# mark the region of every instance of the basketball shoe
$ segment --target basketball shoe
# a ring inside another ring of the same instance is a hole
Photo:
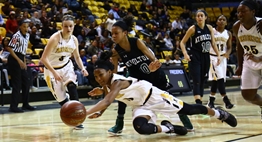
[[[81,123],[80,125],[74,127],[75,130],[80,130],[84,129],[84,127]]]
[[[224,97],[223,98],[223,102],[225,103],[225,107],[228,109],[230,109],[234,107],[234,104],[231,103],[227,96],[226,96]]]
[[[169,122],[170,121],[164,120],[161,122],[161,125],[163,125],[167,127],[170,131],[166,132],[167,134],[174,133],[178,134],[179,135],[186,135],[188,133],[187,128],[183,127],[184,126],[174,125]]]
[[[218,110],[220,114],[220,116],[221,117],[217,118],[223,122],[225,122],[232,127],[236,127],[237,125],[237,121],[235,117],[233,115],[226,111],[221,109],[222,108],[216,108],[216,110]]]
[[[211,108],[215,108],[214,104],[215,98],[216,97],[213,97],[209,96],[209,101],[207,105],[207,106]]]
[[[124,118],[117,117],[115,126],[114,126],[108,130],[108,133],[114,135],[118,135],[122,133],[122,131],[124,124],[124,119],[123,121]]]

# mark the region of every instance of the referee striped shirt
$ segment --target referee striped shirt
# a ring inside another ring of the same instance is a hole
[[[12,37],[8,45],[8,46],[12,48],[15,53],[19,53],[23,55],[26,55],[27,47],[28,47],[29,37],[30,37],[29,33],[26,33],[25,37],[24,35],[21,35],[23,34],[19,31],[15,33]]]

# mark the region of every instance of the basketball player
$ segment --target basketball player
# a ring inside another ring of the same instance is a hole
[[[94,96],[101,94],[105,91],[105,98],[92,107],[86,111],[90,118],[96,118],[100,116],[99,111],[103,110],[104,111],[115,99],[133,107],[133,126],[136,131],[140,134],[153,134],[162,132],[169,133],[175,133],[180,135],[184,135],[187,133],[187,129],[185,127],[173,125],[167,120],[162,121],[160,125],[155,125],[157,117],[156,113],[159,113],[170,116],[176,113],[187,115],[201,114],[205,114],[216,117],[220,120],[225,121],[229,125],[233,127],[237,127],[237,121],[235,117],[231,114],[223,110],[219,109],[212,109],[208,107],[202,105],[196,104],[191,105],[184,102],[174,97],[167,92],[160,89],[154,86],[149,82],[144,80],[140,80],[132,77],[127,78],[121,75],[115,74],[113,72],[114,66],[108,59],[109,56],[102,53],[99,60],[96,62],[95,66],[94,75],[96,80],[104,89],[99,88],[95,88],[87,94]]]
[[[78,100],[76,77],[74,70],[73,65],[70,59],[72,53],[77,64],[80,68],[84,76],[87,76],[88,74],[84,67],[78,51],[78,42],[76,37],[72,34],[74,27],[74,17],[70,15],[64,15],[62,19],[62,30],[55,33],[51,36],[46,46],[41,58],[41,62],[45,65],[44,74],[45,80],[50,90],[55,98],[61,106],[69,100],[67,96],[67,91],[71,100]],[[75,129],[84,129],[83,125],[75,126]]]
[[[210,52],[210,57],[211,65],[209,73],[209,80],[212,80],[211,89],[211,94],[209,98],[208,106],[212,108],[214,108],[215,95],[217,90],[218,89],[220,93],[223,98],[223,103],[224,101],[226,109],[230,109],[235,105],[231,104],[231,103],[226,94],[225,85],[226,77],[227,63],[227,59],[228,59],[231,52],[232,46],[232,36],[231,32],[225,29],[225,27],[227,24],[227,19],[224,15],[220,15],[222,16],[219,16],[216,23],[217,27],[214,30],[215,41],[217,46],[220,53],[221,62],[218,66],[217,63],[217,56],[215,52],[211,47]]]
[[[112,39],[116,44],[112,51],[113,53],[112,59],[115,67],[114,72],[117,72],[118,61],[121,60],[126,66],[129,72],[129,76],[149,81],[154,85],[163,90],[167,90],[171,86],[167,81],[165,73],[160,68],[161,64],[155,56],[153,52],[147,47],[145,45],[140,39],[127,37],[127,35],[130,30],[132,30],[133,18],[132,16],[126,16],[122,21],[118,21],[112,25]],[[125,112],[126,104],[119,102],[118,107],[118,114],[116,122],[116,125],[109,129],[108,132],[112,134],[118,134],[122,132],[124,121],[123,122]],[[188,117],[181,115],[180,118],[183,123],[189,130],[194,129]]]
[[[187,31],[180,44],[184,57],[187,61],[191,61],[189,63],[189,72],[192,78],[193,82],[193,92],[196,104],[202,104],[202,99],[204,91],[204,85],[205,81],[207,78],[210,66],[210,58],[209,51],[211,46],[212,46],[217,56],[217,64],[221,63],[220,62],[220,54],[215,43],[214,36],[214,34],[212,26],[205,23],[205,21],[207,18],[207,13],[203,10],[197,10],[195,19],[196,17],[197,24],[194,25],[190,27]],[[190,37],[192,42],[192,46],[190,49],[189,53],[187,53],[185,46],[186,43],[189,39]]]
[[[237,46],[238,66],[235,74],[241,76],[241,93],[244,99],[249,102],[256,105],[260,106],[261,110],[262,100],[261,96],[257,94],[257,91],[260,86],[262,77],[262,34],[261,36],[262,30],[262,22],[261,18],[255,17],[255,14],[257,10],[257,2],[250,0],[244,0],[240,2],[240,3],[237,9],[237,15],[239,20],[234,24],[233,28],[233,32],[237,40]],[[262,109],[261,111],[261,120],[262,118]]]

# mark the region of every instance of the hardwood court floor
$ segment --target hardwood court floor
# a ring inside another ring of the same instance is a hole
[[[55,101],[35,102],[30,104],[40,107],[46,105],[54,108],[43,109],[35,111],[18,114],[12,113],[5,113],[0,115],[0,142],[77,142],[144,142],[174,142],[172,141],[181,142],[223,142],[227,141],[242,142],[258,142],[262,140],[262,125],[260,119],[260,111],[259,107],[248,103],[243,100],[238,89],[234,89],[238,91],[228,92],[228,95],[232,102],[237,105],[233,109],[229,111],[236,115],[238,121],[238,125],[236,128],[232,128],[226,124],[219,121],[217,119],[202,115],[189,116],[195,128],[195,132],[191,132],[184,136],[168,135],[163,133],[151,135],[139,135],[133,130],[131,112],[131,107],[128,107],[125,116],[125,126],[122,135],[118,136],[110,136],[107,132],[108,128],[114,125],[117,112],[117,104],[113,103],[104,114],[104,115],[97,119],[92,120],[88,119],[84,122],[85,130],[75,130],[63,124],[59,116],[59,106]],[[194,103],[192,95],[182,95],[177,97],[189,103]],[[80,100],[85,104],[90,104],[85,107],[88,108],[97,101],[82,99]],[[216,103],[218,105],[223,106],[222,100],[220,96],[217,96]],[[180,124],[182,123],[175,117],[170,119],[173,123]],[[159,115],[158,123],[167,118],[161,115]],[[1,107],[0,112],[7,109],[8,105],[3,106],[5,107]],[[206,105],[208,98],[207,93],[204,98],[204,102]],[[261,89],[258,93],[262,94]]]

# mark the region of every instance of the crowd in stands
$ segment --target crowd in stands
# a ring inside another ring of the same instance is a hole
[[[179,44],[186,31],[194,22],[194,9],[187,8],[184,4],[187,0],[183,2],[176,0],[172,1],[164,0],[144,0],[138,1],[139,5],[134,1],[130,2],[126,0],[124,1],[96,0],[97,3],[101,2],[102,4],[93,6],[92,1],[76,0],[4,0],[1,7],[0,24],[1,27],[5,28],[6,32],[5,36],[1,36],[3,51],[5,51],[6,39],[16,32],[18,28],[18,21],[22,19],[30,20],[30,26],[28,30],[30,33],[30,48],[32,52],[28,52],[28,66],[41,65],[41,63],[32,62],[33,59],[39,59],[41,55],[41,52],[45,47],[46,42],[51,35],[61,29],[61,19],[64,14],[67,13],[74,15],[76,19],[73,35],[76,36],[79,42],[79,51],[83,62],[89,73],[89,78],[84,78],[76,64],[75,71],[78,77],[78,81],[79,85],[91,85],[94,87],[98,85],[92,76],[92,68],[93,64],[97,59],[102,51],[111,49],[114,45],[110,35],[112,25],[118,20],[120,20],[127,15],[133,15],[135,18],[135,24],[133,30],[129,34],[129,36],[135,36],[144,40],[144,42],[156,55],[159,59],[163,59],[166,64],[182,63],[183,55],[180,49]],[[231,30],[233,23],[237,20],[235,7],[231,12],[228,23],[228,29]],[[37,74],[42,72],[42,68],[34,68],[30,71],[33,81],[37,76]],[[233,45],[233,50],[229,60],[229,64],[236,64],[235,49],[235,45]],[[214,20],[209,19],[208,23],[214,26],[215,25]],[[99,13],[94,7],[98,7],[99,11],[103,11],[103,13]],[[4,57],[1,56],[2,63],[5,64]],[[9,87],[9,82],[5,81],[7,88]],[[126,2],[130,3],[130,5],[122,5]],[[230,71],[231,77],[235,72]],[[162,51],[168,51],[168,55]],[[186,46],[190,48],[190,43]],[[179,10],[179,14],[175,13]],[[235,43],[234,38],[233,39],[233,43]],[[175,6],[171,4],[177,4]]]

